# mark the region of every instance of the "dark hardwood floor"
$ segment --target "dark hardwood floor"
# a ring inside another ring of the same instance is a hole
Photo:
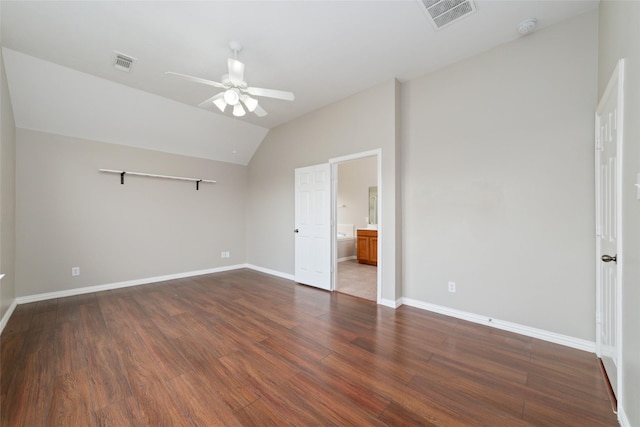
[[[329,293],[249,270],[228,272],[17,306],[1,338],[1,426],[128,426],[338,425],[343,426],[382,425],[594,426],[617,425],[595,355],[581,351],[407,307],[395,310],[339,293]]]

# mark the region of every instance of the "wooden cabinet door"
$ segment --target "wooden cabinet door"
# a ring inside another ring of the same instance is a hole
[[[369,260],[371,264],[376,265],[377,265],[377,252],[378,250],[377,245],[378,241],[377,237],[371,237],[369,240]]]
[[[377,230],[358,230],[357,235],[357,256],[358,262],[373,265],[377,265]]]
[[[357,241],[357,258],[359,262],[368,262],[370,250],[369,245],[369,238],[365,236],[358,236]]]

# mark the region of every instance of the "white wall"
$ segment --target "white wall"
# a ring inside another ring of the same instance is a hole
[[[356,228],[367,228],[367,223],[364,218],[369,217],[369,187],[373,187],[377,186],[377,158],[374,156],[359,159],[338,164],[337,207],[337,220],[339,224],[354,224]]]
[[[259,267],[290,275],[294,274],[294,168],[329,162],[333,158],[380,148],[382,152],[382,187],[380,191],[383,206],[381,215],[382,261],[381,266],[383,299],[396,302],[396,286],[400,272],[395,256],[400,237],[396,229],[398,194],[396,168],[396,81],[391,81],[370,89],[270,130],[248,166],[249,184],[247,235],[248,262]]]
[[[247,184],[246,167],[237,165],[25,130],[17,129],[16,212],[16,238],[17,242],[16,290],[18,297],[201,270],[245,263],[246,258],[244,234]],[[218,180],[218,184],[202,184],[196,192],[195,183],[129,176],[121,186],[119,175],[99,173],[100,168],[115,169]],[[80,266],[81,276],[71,277],[71,267]],[[225,260],[220,257],[221,251],[231,251],[231,257]]]
[[[0,273],[6,274],[0,284],[0,318],[1,320],[15,299],[15,153],[16,131],[4,68],[4,63],[0,52],[0,79],[1,83],[0,92],[1,103],[0,142]]]
[[[640,83],[640,7],[640,2],[618,1],[602,1],[600,5],[599,26],[599,41],[598,94],[602,95],[618,59],[626,58],[625,103],[624,129],[625,138],[622,189],[623,193],[623,261],[619,264],[624,267],[622,288],[623,304],[623,320],[622,324],[623,344],[623,356],[620,366],[623,376],[622,387],[622,398],[618,401],[620,413],[625,415],[629,426],[640,426],[640,285],[640,228],[640,203],[636,197],[636,174],[640,172]]]
[[[402,85],[402,145],[404,297],[587,340],[594,341],[595,286],[594,269],[594,189],[593,118],[596,102],[597,38],[597,14],[593,12],[528,36]],[[447,281],[457,282],[457,294],[447,293]]]

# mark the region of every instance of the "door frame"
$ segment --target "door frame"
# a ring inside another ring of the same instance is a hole
[[[336,290],[337,278],[337,199],[338,165],[341,163],[375,156],[377,160],[377,177],[378,197],[377,202],[378,236],[377,269],[377,292],[376,303],[379,304],[382,298],[382,252],[384,237],[383,215],[382,208],[383,193],[382,188],[382,149],[368,150],[370,151],[361,152],[329,159],[331,174],[331,254],[331,260],[332,264],[331,271],[331,291]]]
[[[606,100],[613,90],[617,90],[617,109],[616,162],[616,216],[615,220],[617,232],[616,249],[617,262],[616,271],[616,281],[617,287],[615,304],[616,308],[615,320],[616,324],[615,338],[616,342],[615,356],[618,364],[622,362],[622,291],[624,263],[623,248],[623,229],[622,216],[623,200],[622,181],[623,177],[624,113],[624,87],[625,65],[624,59],[620,59],[617,64],[596,109],[595,116],[595,138],[596,142],[595,157],[595,179],[596,201],[595,205],[596,233],[596,311],[595,315],[596,325],[596,354],[600,359],[602,352],[600,326],[603,310],[601,274],[602,264],[601,257],[602,253],[600,238],[600,223],[602,195],[600,193],[600,152],[599,121],[598,114]],[[623,379],[621,366],[616,366],[616,390],[613,390],[617,401],[622,403]]]

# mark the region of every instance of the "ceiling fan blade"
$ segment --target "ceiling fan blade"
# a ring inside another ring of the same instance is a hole
[[[229,78],[232,83],[237,86],[241,85],[244,81],[244,73],[245,65],[241,62],[233,58],[229,58],[228,61]]]
[[[259,105],[257,105],[253,112],[259,117],[263,117],[267,115],[268,113]]]
[[[224,88],[225,86],[221,83],[204,79],[187,75],[173,72],[165,72],[165,74],[177,76],[187,80],[219,88]]]
[[[251,95],[258,96],[267,97],[284,100],[292,101],[296,98],[292,92],[278,90],[268,89],[253,87],[248,87],[245,91]]]

